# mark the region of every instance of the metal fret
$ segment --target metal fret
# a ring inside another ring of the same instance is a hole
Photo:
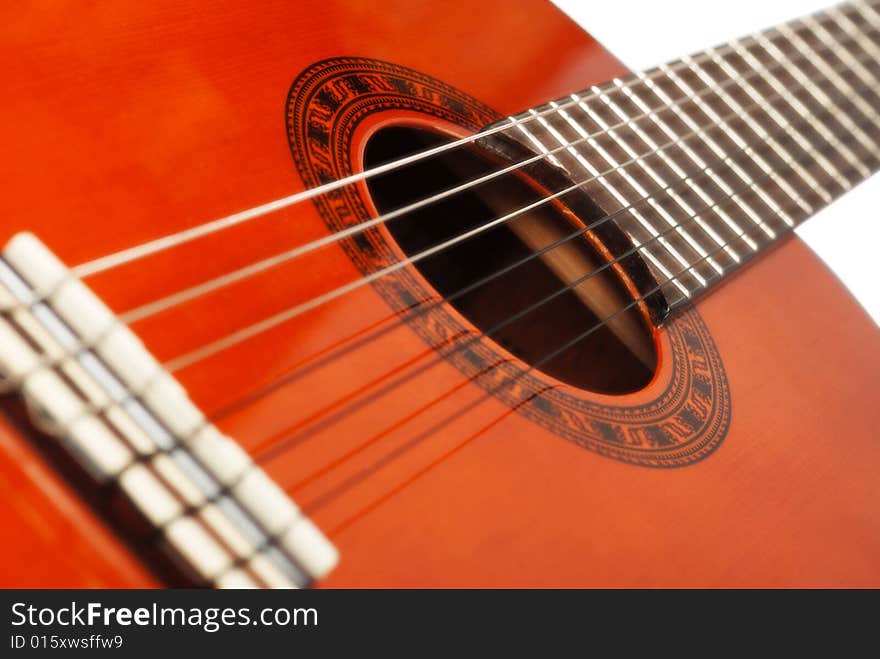
[[[864,179],[872,173],[855,154],[823,124],[817,120],[809,110],[794,95],[788,95],[787,100],[817,131],[826,141],[829,145],[834,147],[859,173]],[[754,37],[768,53],[775,59],[791,74],[793,78],[800,82],[821,105],[833,111],[834,116],[839,119],[844,116],[839,110],[835,111],[836,107],[823,91],[819,88],[796,67],[791,64],[777,46],[768,39],[762,33]],[[749,60],[756,61],[754,57],[739,44],[735,42],[738,46],[737,51]],[[852,187],[852,181],[846,179],[847,183],[844,187],[848,189]],[[782,84],[775,75],[771,76],[782,88]]]
[[[540,152],[545,154],[550,163],[558,167],[563,168],[563,166],[559,159],[554,155],[550,153],[551,150],[544,145],[529,129],[524,126],[514,117],[508,117],[509,121],[514,124],[518,131]],[[569,150],[573,150],[573,147],[569,147]]]
[[[728,61],[718,55],[717,51],[713,49],[708,49],[712,59],[720,68],[737,81],[738,86],[745,91],[752,101],[772,118],[775,123],[789,135],[804,152],[810,151],[811,145],[800,130],[792,129],[791,122],[783,117],[773,105],[765,102],[752,84],[744,81],[738,77],[737,72]],[[814,177],[793,158],[799,154],[793,154],[786,150],[774,139],[770,139],[768,142],[780,158],[788,165],[792,167],[797,174],[803,181],[820,195],[825,203],[830,203],[832,196],[829,190]],[[758,136],[765,140],[766,132],[755,120],[750,120],[750,124]],[[802,207],[806,205],[808,214],[812,210],[807,202],[795,192],[794,194],[803,202]],[[794,191],[786,190],[789,195]]]
[[[877,79],[872,77],[859,61],[843,46],[834,47],[835,43],[828,31],[810,16],[803,21],[819,39],[828,47],[834,49],[835,55],[848,65],[851,71],[856,74],[865,86],[877,85]],[[872,119],[876,123],[878,119],[878,114],[860,95],[859,91],[846,81],[844,77],[838,74],[821,57],[817,57],[812,61],[816,68],[843,93],[848,95],[863,117]],[[792,30],[787,26],[781,26],[780,30],[799,51],[806,56],[812,52],[803,37]],[[851,31],[843,27],[840,18],[850,19],[838,11],[833,11],[828,14],[834,16],[837,23],[851,37],[863,36],[860,32]],[[873,138],[869,138],[876,150],[877,142]],[[875,47],[872,53],[875,57],[880,55]]]
[[[880,49],[877,43],[873,42],[860,28],[851,17],[836,9],[829,11],[829,15],[834,16],[838,27],[855,42],[854,45],[862,50],[863,54],[875,57],[875,67],[879,64]],[[871,85],[877,77],[871,74],[857,56],[852,53],[850,48],[844,45],[833,52],[844,55],[846,63],[852,67],[852,71],[865,85]],[[876,90],[870,90],[873,95],[877,96]],[[825,33],[831,37],[830,33],[824,28]],[[830,42],[825,45],[831,47]],[[818,22],[813,23],[818,26]]]
[[[672,139],[676,139],[676,134],[658,114],[652,110],[632,88],[626,87],[620,79],[615,79],[613,82],[624,94],[630,100],[666,135]],[[726,185],[721,178],[686,145],[681,145],[682,151],[701,171],[705,171],[710,179],[719,187],[726,196],[731,197],[743,206],[740,200]],[[758,246],[732,217],[721,207],[714,210],[734,234],[743,236],[743,240],[752,251],[756,251]],[[689,186],[708,206],[715,202],[704,186],[689,181]],[[664,153],[664,159],[668,160],[670,168],[679,176],[684,176],[683,170],[669,157]],[[745,213],[744,209],[740,208],[741,212]]]
[[[880,123],[880,14],[873,5],[861,3],[794,22],[624,79],[618,79],[510,118],[526,145],[544,154],[549,162],[567,172],[627,236],[660,282],[668,280],[667,302],[674,308],[707,287],[880,166],[880,140],[875,129]]]
[[[576,150],[573,150],[577,161],[612,197],[622,207],[630,206],[632,201],[626,194],[605,175],[600,175],[599,170]],[[688,267],[690,264],[648,220],[643,212],[632,207],[629,212],[649,235],[653,244],[660,244],[681,266]],[[581,126],[570,119],[570,115],[563,110],[559,113],[593,149],[597,151],[605,161],[621,175],[626,176],[625,169]],[[671,280],[686,298],[691,296],[691,289],[671,274],[681,268],[670,270],[652,251],[641,246],[641,242],[631,235],[637,247],[662,274],[665,278]],[[538,117],[539,123],[561,144],[565,144],[569,141],[543,117]],[[701,286],[705,284],[705,279],[694,274]],[[643,188],[639,193],[644,197],[649,195]]]
[[[809,213],[812,209],[770,166],[764,158],[727,122],[722,120],[706,101],[699,100],[698,105],[711,120],[719,124],[727,135],[736,145],[754,156],[754,162],[764,173],[775,181],[784,190],[791,200],[795,201]],[[785,212],[773,197],[758,185],[755,189],[764,203],[789,226],[794,226],[794,221],[789,214]],[[670,77],[677,85],[688,93],[694,94],[694,90],[677,74],[667,68],[670,72]],[[721,98],[725,99],[730,108],[736,110],[737,108],[728,101],[729,97],[726,92],[720,91]],[[684,60],[694,69],[693,59],[687,58]],[[710,78],[708,82],[710,87],[718,87]],[[705,77],[698,74],[700,78],[705,80]],[[748,114],[743,118],[748,121]]]
[[[807,28],[799,33],[787,25],[779,26],[778,31],[785,35],[799,53],[825,50],[821,56],[809,58],[808,64],[814,67],[819,75],[827,79],[852,102],[863,119],[875,114],[871,104],[862,99],[862,94],[870,94],[874,101],[878,100],[877,94],[871,89],[877,82],[876,76],[871,74],[866,66],[849,49],[862,50],[862,56],[867,55],[876,59],[878,54],[877,46],[871,42],[866,33],[853,21],[852,17],[834,7],[825,14],[830,20],[827,26],[810,15],[798,22]],[[877,140],[850,124],[847,128],[858,133],[861,144],[872,153],[877,148]],[[840,72],[834,70],[828,60],[829,56],[846,64],[848,70]],[[847,80],[847,74],[856,76],[861,84],[854,84]]]
[[[838,111],[830,122],[824,122],[833,134],[839,134],[842,127],[845,133],[854,135],[858,140],[853,149],[871,157],[876,153],[877,140],[858,123],[877,114],[873,108],[880,99],[873,88],[876,84],[876,75],[872,75],[861,61],[850,52],[849,48],[860,49],[859,42],[867,49],[857,57],[862,59],[876,57],[876,49],[846,14],[836,10],[824,15],[828,20],[823,23],[812,17],[806,17],[799,22],[803,29],[795,30],[785,24],[774,31],[783,37],[772,42],[786,58],[802,56],[803,65],[799,67],[801,78],[793,75],[796,84],[806,80],[827,81],[839,94]],[[815,89],[819,84],[807,88],[809,93],[820,100],[833,92]],[[845,63],[846,68],[841,70],[840,63]]]
[[[657,154],[662,162],[674,176],[685,181],[688,187],[689,192],[707,207],[713,207],[719,201],[706,192],[706,186],[701,182],[695,182],[693,175],[686,172],[664,151],[657,150],[657,144],[649,134],[629,119],[627,125],[644,145]],[[735,263],[740,262],[740,256],[730,243],[731,241],[722,237],[706,220],[703,216],[704,212],[696,213],[691,205],[684,198],[688,191],[678,192],[673,190],[669,193],[685,211],[698,225],[703,232],[707,235],[719,246],[723,246],[725,251]],[[714,207],[709,213],[719,216],[737,236],[743,232],[722,207]],[[624,119],[628,117],[619,103],[613,102],[608,94],[602,93],[600,98],[609,105],[616,114]],[[652,167],[652,177],[662,185],[669,185]],[[749,238],[749,245],[752,250],[757,249]]]
[[[864,0],[857,0],[852,4],[855,8],[869,23],[873,23],[875,26],[880,24],[880,13],[871,3]],[[872,20],[866,12],[871,13],[876,17]]]
[[[655,211],[671,227],[676,228],[677,223],[662,207],[654,196],[631,175],[623,167],[620,174],[641,198],[647,198],[647,202]],[[688,266],[693,261],[686,258],[679,247],[675,246],[672,241],[665,237],[658,239],[681,265]],[[600,129],[607,130],[607,125],[583,102],[579,100],[578,107],[592,119]],[[632,214],[653,234],[657,229],[645,219],[644,213],[633,209]],[[605,160],[614,166],[618,166],[618,161],[609,154],[607,150],[599,146],[597,141],[596,145]],[[702,250],[705,257],[705,251],[688,240],[684,231],[681,227],[677,227],[677,231],[698,254]],[[695,268],[690,273],[697,281],[700,286],[705,286],[706,280]],[[606,133],[618,146],[623,147],[612,130]],[[562,111],[564,118],[574,127],[579,127],[568,114]]]
[[[613,136],[627,153],[654,182],[658,184],[661,189],[669,187],[669,183],[648,163],[644,157],[640,155],[621,138],[616,131],[608,128],[608,124],[581,102],[580,107],[591,114],[592,118]],[[721,275],[723,269],[714,258],[710,257],[708,252],[700,245],[698,241],[675,220],[672,215],[655,202],[657,210],[668,224],[673,227],[704,260]],[[630,129],[636,131],[645,146],[649,147],[649,153],[657,151],[657,145],[642,131],[631,124],[627,115],[610,99],[608,95],[594,86],[593,90],[602,101],[614,112],[617,117],[625,122]],[[705,224],[694,210],[675,190],[670,188],[667,193],[684,212],[708,235],[720,246],[724,246],[724,241]]]
[[[720,96],[727,106],[740,113],[748,127],[761,141],[769,146],[784,165],[791,167],[808,186],[818,187],[818,191],[826,202],[830,201],[831,194],[797,162],[796,157],[800,154],[784,147],[777,139],[773,137],[728,93],[719,93]],[[769,116],[786,135],[796,142],[802,153],[808,149],[809,144],[791,122],[783,118],[772,105],[764,100],[756,91],[753,85],[739,78],[735,69],[711,48],[708,53],[715,64],[737,82],[738,87],[746,93],[752,103]],[[771,178],[786,195],[788,199],[793,199],[807,214],[813,211],[812,205],[781,176],[775,175]],[[693,63],[691,69],[711,88],[717,88],[715,78],[708,73],[705,67]],[[762,170],[768,173],[766,162],[762,159],[757,161]],[[787,217],[783,217],[787,224],[791,220]]]
[[[827,13],[834,17],[837,26],[849,37],[855,42],[855,46],[860,49],[864,55],[868,55],[874,58],[876,67],[880,60],[880,47],[871,41],[849,15],[834,9]],[[865,65],[845,46],[834,49],[834,53],[839,59],[850,67],[850,72],[856,76],[865,87],[860,92],[872,94],[875,102],[880,102],[880,94],[872,87],[877,84],[878,76],[870,73]],[[806,22],[806,24],[811,25],[813,32],[829,49],[834,47],[833,36],[817,22]],[[859,97],[859,101],[867,106],[867,111],[872,111],[872,106]]]
[[[692,130],[696,130],[703,141],[717,157],[723,159],[726,154],[716,141],[700,128],[696,122],[679,107],[678,103],[673,101],[659,86],[642,74],[637,74],[645,82],[647,87],[655,94]],[[764,232],[771,239],[776,238],[776,232],[763,221],[751,204],[747,203],[741,206],[752,222]],[[698,157],[698,161],[705,170],[710,171],[714,181],[728,194],[735,198],[733,190],[724,179],[712,170],[703,159]],[[738,165],[732,164],[730,169],[740,180],[748,185],[750,189],[756,189],[757,185],[752,177]],[[693,95],[693,91],[688,88],[684,92]]]

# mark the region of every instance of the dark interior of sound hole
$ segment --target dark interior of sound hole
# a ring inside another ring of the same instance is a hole
[[[491,333],[499,324],[566,287],[566,282],[539,256],[461,296],[458,292],[535,253],[506,223],[415,263],[420,273],[463,315],[481,331],[522,360],[549,375],[575,387],[608,394],[635,392],[649,383],[657,363],[653,340],[640,311],[634,307],[627,313],[637,317],[635,337],[631,331],[627,344],[605,325],[551,359],[546,357],[601,322],[599,317],[570,289],[524,316]],[[386,223],[388,231],[409,257],[539,199],[538,191],[521,178],[510,173],[466,192],[454,195]],[[457,148],[368,180],[370,193],[379,213],[389,212],[503,167],[471,149]],[[445,142],[446,138],[424,129],[399,126],[382,129],[369,139],[365,153],[365,167],[372,167]],[[578,229],[550,202],[532,212],[536,220],[569,236]],[[632,299],[610,267],[596,277],[627,301]],[[577,238],[570,242],[584,252],[584,257],[603,263],[587,239]]]

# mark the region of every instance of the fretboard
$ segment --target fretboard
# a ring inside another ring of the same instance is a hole
[[[631,239],[626,251],[642,254],[671,308],[678,307],[728,274],[876,170],[880,161],[880,2],[874,0],[848,3],[682,59],[566,97],[507,119],[518,126],[523,141],[546,154],[547,160],[564,169],[603,211],[593,222],[614,221]]]

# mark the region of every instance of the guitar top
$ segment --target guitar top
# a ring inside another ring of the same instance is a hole
[[[630,72],[556,8],[540,0],[435,3],[299,2],[30,4],[3,10],[6,101],[0,107],[0,177],[4,187],[0,258],[0,520],[9,540],[0,547],[0,585],[9,587],[880,586],[880,407],[880,331],[837,280],[795,236],[792,230],[880,168],[880,2],[853,1],[642,72]]]

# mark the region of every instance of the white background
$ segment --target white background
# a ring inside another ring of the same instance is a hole
[[[709,0],[616,0],[612,3],[593,0],[552,0],[631,70],[641,70],[830,6],[829,0],[737,0],[725,2]],[[799,227],[797,232],[843,281],[879,325],[880,323],[880,257],[874,254],[880,237],[880,220],[877,208],[880,203],[880,176],[874,176]]]

